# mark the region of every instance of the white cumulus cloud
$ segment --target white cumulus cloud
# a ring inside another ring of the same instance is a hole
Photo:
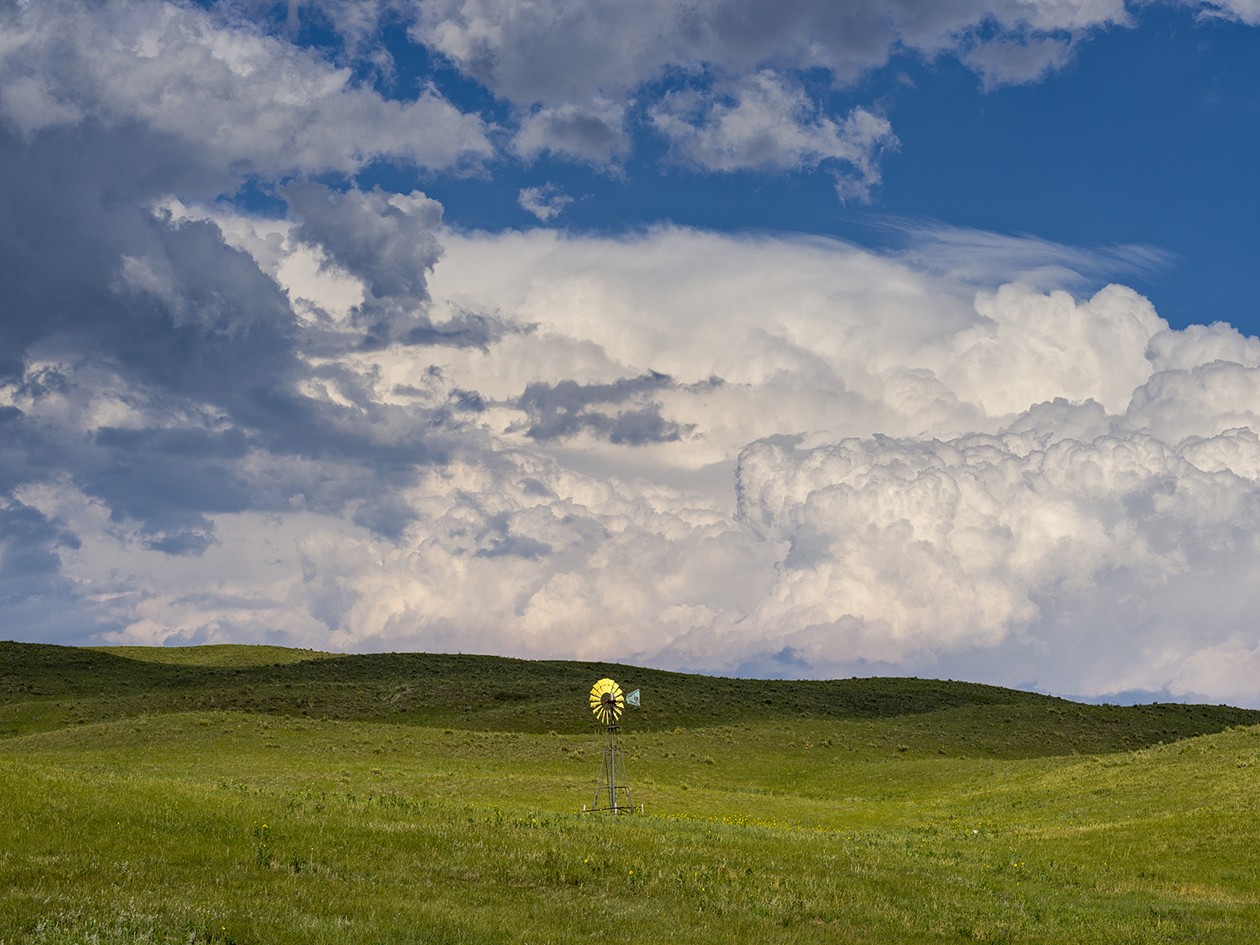
[[[12,3],[0,10],[0,142],[9,164],[0,257],[9,261],[0,325],[0,612],[29,638],[82,642],[273,642],[338,649],[411,648],[626,660],[707,671],[829,675],[875,670],[957,675],[1086,695],[1139,690],[1258,702],[1260,551],[1260,342],[1221,322],[1175,330],[1123,278],[1169,262],[1149,246],[1093,250],[895,221],[910,245],[882,254],[824,237],[721,234],[666,225],[618,237],[539,230],[464,233],[442,226],[442,206],[422,191],[327,185],[377,162],[484,171],[497,147],[527,162],[552,153],[617,173],[645,121],[672,146],[672,159],[702,171],[828,169],[843,199],[863,199],[878,185],[880,157],[897,139],[873,106],[828,112],[816,83],[849,84],[902,49],[928,59],[953,54],[992,83],[1036,81],[1097,30],[1129,22],[1121,0],[838,3],[427,0],[423,5],[322,3],[345,43],[336,60],[286,39],[301,22],[268,4]],[[395,101],[354,76],[389,74],[378,31],[387,15],[507,104],[499,127],[459,110],[432,88]],[[217,199],[251,177],[284,208],[269,214],[229,208]],[[570,200],[549,184],[519,191],[520,206],[550,224]],[[1204,14],[1250,17],[1246,4],[1219,2]]]
[[[248,22],[224,18],[192,6],[157,2],[83,4],[67,0],[9,5],[0,17],[5,39],[0,51],[0,102],[5,120],[28,136],[46,127],[76,123],[90,118],[108,127],[138,123],[194,147],[200,159],[234,171],[266,174],[355,172],[373,158],[389,158],[431,168],[487,158],[493,151],[480,118],[463,114],[432,90],[423,91],[414,102],[390,101],[352,80],[349,68],[336,68],[316,54],[266,34]]]
[[[1203,0],[1203,2],[1191,2],[1186,5],[1198,8],[1202,17],[1209,18],[1217,18],[1237,20],[1251,26],[1260,25],[1260,0]]]
[[[573,198],[561,192],[555,185],[549,183],[541,186],[522,188],[519,193],[518,202],[522,208],[531,213],[544,223],[548,222],[562,213],[565,207],[573,202]]]
[[[671,141],[682,159],[711,170],[794,169],[812,168],[829,159],[847,164],[841,196],[865,197],[879,180],[878,160],[880,152],[897,144],[888,120],[857,107],[838,123],[821,113],[800,88],[791,85],[773,71],[764,70],[741,81],[731,92],[730,102],[695,93],[672,93],[651,111],[655,127]]]
[[[1245,580],[1260,567],[1255,470],[1255,434],[1242,429],[1178,448],[1144,433],[1118,430],[1086,442],[1029,435],[969,436],[951,440],[849,440],[801,452],[767,443],[751,445],[740,458],[741,512],[754,527],[791,546],[779,578],[758,615],[787,635],[812,627],[812,647],[797,649],[813,661],[826,660],[836,648],[859,647],[867,658],[899,663],[910,653],[1000,647],[1003,642],[1035,642],[1047,652],[1041,675],[1051,685],[1113,690],[1178,685],[1139,655],[1177,650],[1188,655],[1248,629],[1238,618],[1239,594],[1216,603],[1222,579]],[[1129,654],[1115,666],[1090,665],[1121,642]]]
[[[800,166],[830,156],[850,161],[862,150],[858,138],[893,140],[869,107],[842,116],[818,115],[819,102],[803,102],[774,75],[824,69],[838,87],[850,84],[903,49],[929,60],[954,54],[980,74],[986,85],[1035,81],[1066,64],[1077,44],[1097,30],[1130,23],[1123,0],[965,0],[947,4],[910,0],[836,4],[818,0],[700,0],[648,0],[634,5],[604,0],[431,0],[409,6],[416,16],[409,35],[454,63],[466,74],[526,113],[516,147],[526,157],[548,150],[601,164],[617,159],[628,146],[627,106],[647,103],[654,122],[690,160],[705,167]],[[696,106],[674,93],[661,98],[657,83],[682,76],[721,96],[722,85],[735,84],[734,102],[707,103],[708,121],[697,122],[684,115]],[[867,185],[859,172],[859,188],[841,195],[858,196]]]
[[[879,670],[963,676],[1087,695],[1136,690],[1257,701],[1260,691],[1217,660],[1251,659],[1260,572],[1260,456],[1257,342],[1221,324],[1174,332],[1134,291],[1114,284],[1085,295],[1019,281],[977,285],[975,274],[1036,252],[1011,240],[960,280],[948,263],[953,241],[923,242],[902,260],[828,240],[738,237],[667,227],[616,240],[542,230],[492,235],[435,230],[425,197],[371,192],[335,199],[313,190],[309,200],[330,218],[270,240],[224,216],[224,228],[278,280],[298,258],[339,259],[339,277],[368,286],[401,270],[423,276],[425,328],[376,345],[333,347],[314,334],[284,426],[263,428],[258,403],[171,414],[169,395],[74,359],[36,365],[3,396],[75,457],[72,473],[30,481],[6,514],[37,515],[57,528],[41,539],[108,640],[146,642],[257,639],[336,648],[406,647],[630,660],[709,671],[836,675]],[[179,298],[188,277],[139,261],[124,271],[134,291]],[[443,253],[403,228],[412,213]],[[151,484],[143,496],[127,485],[139,475]],[[412,266],[402,247],[428,246]],[[126,456],[130,479],[110,472]],[[354,262],[364,246],[377,264]]]

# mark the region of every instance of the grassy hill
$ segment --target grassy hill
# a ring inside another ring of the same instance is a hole
[[[268,715],[368,721],[522,733],[589,734],[594,723],[584,707],[592,681],[607,675],[644,692],[643,708],[627,710],[626,730],[644,732],[784,720],[882,720],[879,731],[920,748],[945,749],[948,754],[1024,757],[1131,749],[1260,722],[1260,711],[1229,707],[1170,704],[1124,707],[1086,705],[1044,695],[964,682],[902,678],[860,678],[826,681],[754,680],[698,676],[615,664],[521,660],[476,655],[390,654],[338,655],[263,646],[73,648],[0,642],[0,736],[64,725],[193,710],[235,710]]]
[[[1260,923],[1260,856],[1256,852],[1260,713],[1223,706],[1090,706],[1002,688],[936,680],[866,679],[807,682],[718,679],[611,665],[418,654],[335,655],[270,647],[68,648],[0,642],[0,943],[125,942],[574,942],[612,935],[633,942],[941,942],[1251,942]],[[643,691],[643,710],[629,710],[621,737],[641,817],[582,816],[598,771],[602,734],[584,706],[590,684],[604,674]]]

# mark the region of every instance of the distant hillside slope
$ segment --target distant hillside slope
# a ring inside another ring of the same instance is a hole
[[[305,660],[332,657],[339,654],[322,651],[266,645],[215,644],[198,646],[109,646],[89,647],[88,650],[110,654],[140,661],[179,665],[190,665],[224,667],[251,667],[299,662]]]
[[[1260,723],[1260,711],[1223,706],[1160,705],[1123,707],[1084,705],[1049,696],[972,683],[908,678],[863,678],[823,681],[733,679],[667,672],[617,664],[521,660],[487,656],[436,654],[381,654],[337,655],[259,646],[76,648],[0,641],[0,737],[83,722],[194,710],[229,709],[275,715],[371,720],[493,731],[583,733],[593,726],[585,701],[591,684],[603,675],[643,692],[643,708],[626,710],[625,730],[647,732],[781,720],[881,721],[882,728],[947,740],[952,751],[1020,757],[1122,750],[1218,731],[1234,725]]]

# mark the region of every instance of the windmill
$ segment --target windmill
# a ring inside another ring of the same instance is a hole
[[[636,809],[633,804],[621,752],[616,743],[619,720],[626,704],[638,707],[640,703],[640,694],[638,688],[627,695],[616,682],[608,678],[598,680],[591,689],[589,701],[593,713],[598,721],[606,727],[607,735],[599,777],[593,803],[590,808],[583,807],[585,812],[606,811],[616,814],[642,812],[642,807]]]

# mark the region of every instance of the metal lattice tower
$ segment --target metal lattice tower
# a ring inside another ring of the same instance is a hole
[[[616,814],[642,812],[633,803],[622,753],[615,738],[619,728],[617,723],[626,704],[639,705],[639,690],[624,695],[619,685],[610,679],[601,679],[593,687],[590,694],[590,705],[597,719],[606,725],[607,737],[604,747],[599,778],[591,808],[585,808],[586,812],[606,811]]]

